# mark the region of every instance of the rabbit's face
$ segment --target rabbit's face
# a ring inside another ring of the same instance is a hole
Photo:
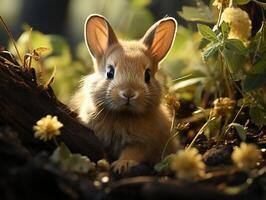
[[[95,90],[94,100],[97,102],[103,102],[103,106],[109,110],[118,111],[138,113],[143,113],[159,105],[160,102],[161,90],[159,82],[155,78],[155,74],[157,67],[154,67],[152,62],[149,57],[145,46],[138,42],[121,42],[121,45],[117,45],[115,46],[107,52],[104,60],[101,64],[101,71],[98,71],[101,77],[101,81],[97,83],[97,87]]]
[[[110,25],[103,16],[96,15],[92,15],[86,20],[84,33],[86,44],[94,60],[96,74],[98,78],[90,89],[95,106],[101,109],[108,109],[114,111],[118,111],[138,113],[143,113],[158,106],[160,102],[161,90],[160,86],[155,77],[159,62],[164,58],[171,47],[176,33],[176,21],[172,18],[165,18],[159,21],[152,26],[139,41],[124,42],[118,40]]]

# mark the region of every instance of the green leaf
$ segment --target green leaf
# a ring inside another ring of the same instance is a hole
[[[67,170],[80,173],[88,173],[90,170],[95,168],[95,163],[91,162],[89,158],[80,154],[74,154],[70,156],[70,157],[63,161],[63,167]]]
[[[201,24],[197,24],[198,30],[199,32],[202,36],[203,37],[208,40],[210,41],[217,42],[218,40],[217,36],[216,35],[212,30],[211,28],[206,25]]]
[[[166,156],[163,160],[162,162],[156,164],[154,167],[155,170],[160,173],[166,173],[170,171],[170,167],[171,163],[174,158],[175,155],[173,154],[169,154],[171,155]]]
[[[263,72],[265,73],[259,74],[248,74],[244,80],[243,85],[243,90],[246,92],[252,91],[262,87],[265,87],[266,81],[266,71]]]
[[[248,3],[252,0],[234,0],[235,3],[239,5],[243,5]]]
[[[181,12],[177,12],[181,17],[189,21],[198,21],[210,23],[215,23],[214,18],[212,12],[208,6],[203,3],[199,1],[197,3],[197,7],[183,6]]]
[[[95,163],[91,162],[89,158],[80,154],[72,154],[66,145],[62,142],[61,142],[60,146],[58,146],[51,156],[51,159],[55,162],[56,162],[60,163],[65,170],[82,173],[86,173],[95,168]]]
[[[245,57],[233,49],[227,48],[227,46],[225,46],[223,50],[223,54],[226,62],[231,73],[234,73],[239,72],[240,68],[241,70],[244,63]]]
[[[182,81],[179,82],[173,85],[173,86],[169,89],[174,91],[176,90],[190,86],[200,82],[202,82],[206,79],[203,77],[196,77],[198,78],[193,78]]]
[[[249,115],[250,117],[252,122],[256,124],[257,125],[266,125],[266,113],[265,109],[262,108],[258,106],[252,106],[251,108],[250,106]]]
[[[221,31],[224,38],[228,38],[228,33],[229,35],[230,28],[228,24],[229,23],[227,23],[223,21],[221,25]]]
[[[212,56],[213,56],[218,52],[220,45],[220,43],[214,43],[214,44],[210,46],[205,50],[204,51],[202,54],[202,57],[204,61],[207,61],[209,57],[210,58]]]
[[[204,49],[210,42],[210,41],[204,38],[202,38],[199,43],[199,47],[197,48],[201,49]]]
[[[260,74],[265,72],[266,70],[266,53],[264,53],[260,59],[255,64],[252,68],[250,72],[252,74]]]
[[[59,145],[53,153],[51,157],[52,160],[56,162],[61,162],[70,157],[71,155],[71,153],[67,146],[62,142],[61,141],[60,147]]]
[[[45,48],[48,51],[42,52],[42,54],[44,57],[50,55],[53,51],[51,42],[49,37],[46,35],[38,31],[32,31],[31,29],[22,33],[21,35],[16,42],[17,47],[21,55],[24,55],[35,49]],[[9,45],[9,49],[12,53],[14,52],[15,54],[15,49],[13,45],[11,44]]]
[[[224,45],[225,43],[225,48],[230,49],[228,50],[234,51],[239,54],[241,55],[245,55],[247,53],[247,49],[241,40],[235,39],[226,39]]]
[[[246,139],[247,134],[246,136],[247,131],[244,127],[243,125],[236,123],[232,123],[228,125],[231,127],[234,127],[236,130],[241,140],[243,141],[247,140]]]
[[[62,66],[69,66],[72,58],[71,57],[71,53],[70,48],[66,41],[62,36],[54,35],[48,35],[47,37],[49,38],[52,46],[53,52],[53,54],[49,56],[49,57],[45,59],[44,64],[51,67],[54,66],[56,66],[60,68]]]

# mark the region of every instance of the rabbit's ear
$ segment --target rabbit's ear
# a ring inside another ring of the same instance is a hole
[[[103,16],[99,15],[90,15],[87,19],[85,23],[84,32],[85,41],[88,48],[91,54],[94,58],[99,59],[102,57],[108,48],[109,47],[114,44],[117,43],[117,39],[110,25],[106,19]]]
[[[148,47],[150,55],[155,62],[158,63],[164,58],[170,49],[174,40],[176,32],[177,23],[175,19],[171,17],[167,17],[157,22],[152,26],[147,31],[142,39],[143,43]]]

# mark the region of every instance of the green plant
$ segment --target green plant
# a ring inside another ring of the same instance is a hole
[[[178,80],[178,82],[170,85],[170,91],[179,93],[180,98],[186,98],[186,92],[195,92],[191,99],[199,106],[199,110],[193,114],[198,115],[202,115],[207,121],[201,127],[186,149],[191,149],[197,139],[201,134],[205,134],[209,138],[213,137],[217,142],[225,142],[225,137],[231,129],[235,130],[241,140],[245,141],[247,137],[247,128],[237,120],[244,110],[249,110],[248,115],[246,119],[250,118],[252,122],[258,126],[262,126],[266,125],[266,91],[265,87],[266,81],[266,33],[265,26],[266,24],[264,14],[265,4],[255,1],[261,6],[261,10],[263,17],[263,21],[259,30],[254,36],[251,36],[251,22],[247,13],[237,6],[249,3],[249,0],[223,1],[221,0],[214,5],[219,5],[219,15],[215,24],[212,28],[204,24],[197,24],[198,31],[202,39],[198,43],[199,48],[202,52],[202,63],[195,57],[190,57],[190,60],[194,59],[199,63],[198,70],[193,69],[187,72],[192,75],[186,77],[185,80]],[[196,7],[184,7],[182,12],[178,14],[190,21],[212,22],[212,17],[208,18],[210,11],[206,6],[200,4]],[[166,157],[154,167],[158,172],[165,172],[169,171],[169,166],[172,161],[173,154]],[[205,108],[206,104],[201,107],[203,101],[212,101],[215,106],[211,109]],[[199,15],[195,16],[194,13],[199,13],[203,10],[208,10],[207,15]]]
[[[172,86],[172,89],[176,91],[189,86],[195,85],[195,90],[198,94],[194,96],[198,98],[196,102],[199,106],[202,99],[202,93],[206,91],[214,95],[214,98],[225,97],[229,97],[233,99],[237,98],[239,107],[243,106],[249,108],[249,116],[254,124],[261,125],[266,125],[265,117],[266,113],[266,97],[265,99],[266,70],[265,66],[266,60],[265,41],[266,37],[265,28],[265,19],[263,10],[266,6],[262,3],[258,3],[261,7],[263,17],[263,21],[260,29],[254,36],[250,36],[251,24],[246,12],[236,7],[247,3],[250,1],[231,1],[230,6],[225,9],[224,5],[220,7],[219,16],[216,24],[212,29],[208,26],[203,24],[198,24],[198,30],[202,38],[198,46],[202,51],[202,57],[204,64],[202,68],[200,76],[195,75],[199,72],[192,72],[193,77],[177,83]],[[241,98],[236,97],[239,92]],[[186,9],[183,12],[192,12]],[[240,20],[239,25],[235,22]],[[200,83],[197,87],[196,83]],[[189,17],[189,14],[184,15]],[[195,20],[193,18],[189,20]]]

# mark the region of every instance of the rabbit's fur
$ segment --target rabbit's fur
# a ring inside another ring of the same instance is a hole
[[[120,172],[126,170],[130,167],[142,162],[153,164],[159,161],[163,149],[170,135],[171,118],[167,110],[161,103],[161,97],[162,91],[160,83],[156,79],[156,74],[159,62],[164,58],[171,46],[175,36],[176,28],[176,21],[172,18],[165,18],[159,21],[150,28],[141,40],[137,41],[122,41],[117,39],[111,27],[105,18],[99,15],[90,15],[85,24],[85,38],[87,46],[94,60],[95,73],[85,76],[79,89],[72,99],[72,108],[77,111],[81,120],[89,127],[94,130],[95,134],[103,143],[109,154],[113,155],[118,161],[113,163],[114,169]],[[166,153],[171,153],[176,151],[177,147],[176,141],[172,140],[169,144]],[[113,78],[108,77],[111,66],[114,68]],[[149,72],[145,71],[149,68]]]

